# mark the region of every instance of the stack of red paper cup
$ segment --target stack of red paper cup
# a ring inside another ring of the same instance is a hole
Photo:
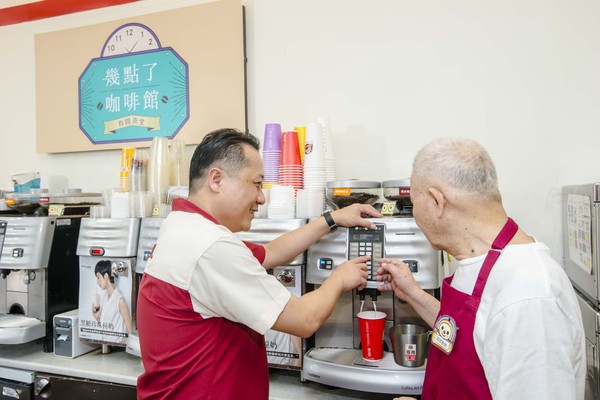
[[[281,161],[279,167],[279,183],[283,186],[293,186],[296,191],[303,188],[303,168],[299,152],[298,135],[296,131],[287,131],[282,133],[281,148]]]

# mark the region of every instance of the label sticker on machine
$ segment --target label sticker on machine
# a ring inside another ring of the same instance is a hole
[[[303,346],[301,337],[269,329],[266,331],[264,336],[267,355],[269,365],[295,369],[302,367],[302,357],[300,356]],[[300,265],[292,265],[290,266],[281,266],[273,268],[270,273],[278,279],[286,288],[289,292],[298,297],[302,296],[301,279],[298,279],[302,274]]]
[[[113,258],[80,256],[79,325],[79,335],[81,339],[99,343],[125,346],[133,327],[131,307],[133,296],[133,271],[135,271],[135,258]]]

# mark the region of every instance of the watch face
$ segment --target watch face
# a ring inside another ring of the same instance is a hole
[[[136,23],[129,23],[118,28],[111,34],[106,42],[102,52],[102,57],[125,54],[157,49],[161,47],[158,39],[154,33],[149,28],[144,25]]]

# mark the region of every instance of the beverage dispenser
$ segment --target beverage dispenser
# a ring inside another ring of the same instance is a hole
[[[44,351],[53,352],[53,319],[54,315],[77,308],[77,302],[79,286],[79,272],[76,251],[77,242],[81,221],[81,217],[63,217],[3,215],[0,219],[0,328],[0,344],[15,344],[24,343],[43,338]]]
[[[377,288],[381,283],[375,280],[379,259],[383,257],[399,259],[408,264],[420,286],[435,295],[441,285],[440,253],[433,249],[412,216],[412,205],[410,201],[410,180],[378,182],[352,180],[327,183],[326,197],[330,207],[337,209],[356,203],[368,203],[381,210],[385,217],[371,219],[378,228],[374,230],[359,227],[338,229],[326,235],[307,250],[307,284],[320,285],[328,278],[335,267],[349,259],[366,254],[371,255],[371,261],[368,265],[368,286],[360,292],[355,290],[342,294],[328,320],[315,334],[315,346],[307,352],[302,372],[305,379],[333,386],[380,393],[421,395],[425,366],[407,368],[396,363],[389,331],[398,324],[407,324],[427,325],[410,305],[397,299],[392,292],[379,292]],[[382,311],[386,314],[383,358],[377,361],[363,360],[357,314],[362,309]]]
[[[143,274],[147,263],[152,253],[155,244],[158,238],[160,227],[165,219],[165,217],[148,217],[142,218],[141,222],[137,253],[134,281],[134,294],[136,298]],[[126,352],[135,356],[141,357],[141,353],[137,328],[136,317],[137,313],[134,307],[132,311],[134,328],[129,337],[126,348]]]
[[[272,330],[268,330],[265,334],[265,340],[269,367],[294,370],[301,370],[305,352],[312,344],[312,339],[305,339],[288,334]],[[294,230],[306,224],[306,219],[253,219],[250,231],[244,232],[239,232],[235,234],[243,240],[263,245],[286,233]],[[279,266],[267,271],[272,274],[293,294],[299,297],[313,288],[306,284],[305,277],[306,255],[302,253],[285,265]]]
[[[79,276],[80,280],[79,301],[79,335],[81,340],[109,345],[126,346],[129,336],[133,330],[133,312],[135,308],[136,296],[134,292],[134,279],[140,224],[140,218],[86,218],[82,222],[77,249],[79,260]]]

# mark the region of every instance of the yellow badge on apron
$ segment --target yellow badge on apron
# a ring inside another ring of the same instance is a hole
[[[447,315],[441,315],[437,320],[434,327],[434,331],[432,335],[431,343],[437,347],[441,350],[446,354],[450,354],[453,348],[456,337],[457,329],[455,320],[451,316]]]

